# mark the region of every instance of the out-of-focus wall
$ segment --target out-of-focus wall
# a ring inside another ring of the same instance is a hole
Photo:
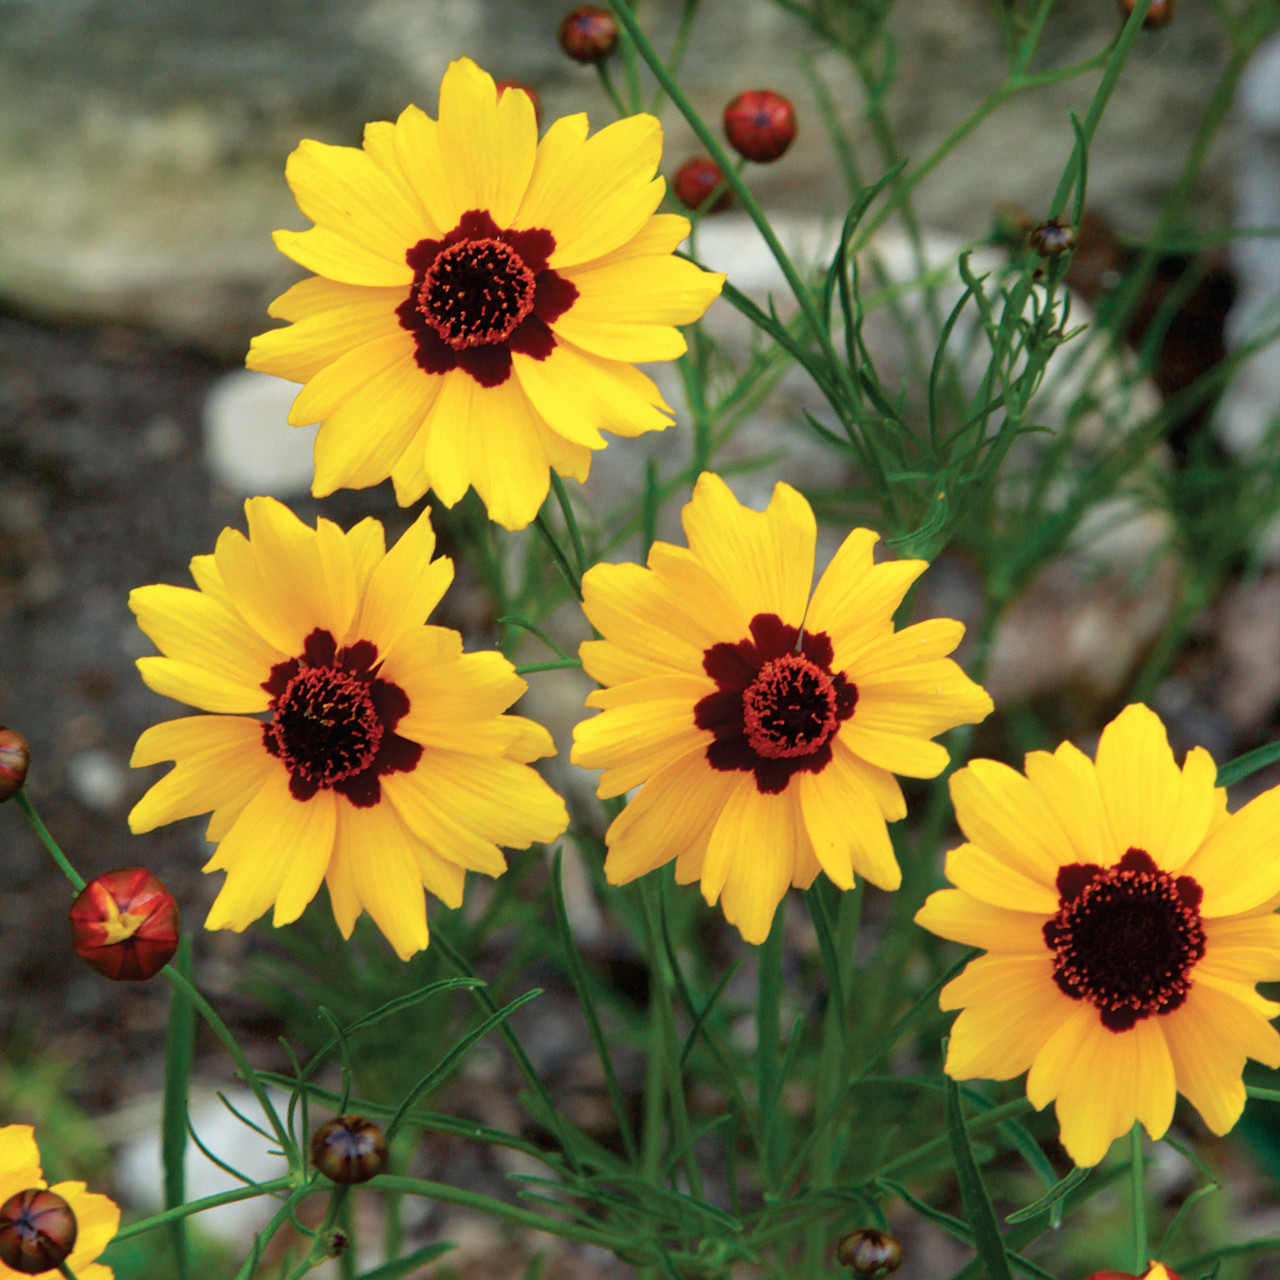
[[[554,37],[566,5],[557,0],[0,0],[0,301],[46,317],[136,323],[234,357],[264,324],[266,302],[299,274],[270,244],[273,227],[305,227],[283,180],[283,159],[302,136],[355,145],[365,120],[393,116],[411,99],[434,113],[438,80],[449,59],[467,53],[495,74],[532,84],[542,97],[544,119],[586,108],[597,125],[611,117],[593,71],[567,62]],[[1100,133],[1090,169],[1090,199],[1123,231],[1148,230],[1226,57],[1207,5],[1187,3],[1167,31],[1144,35]],[[838,212],[845,196],[797,56],[816,51],[811,37],[769,0],[704,0],[683,78],[695,102],[711,119],[738,88],[770,86],[793,95],[801,111],[801,137],[784,161],[751,177],[771,207]],[[1000,198],[1043,207],[1072,145],[1068,109],[1083,113],[1097,75],[1016,98],[985,123],[918,193],[923,220],[965,234],[981,233]],[[918,162],[1003,76],[1003,43],[990,0],[898,0],[893,18],[899,77],[887,104],[904,152]],[[1117,28],[1115,0],[1064,0],[1056,8],[1043,45],[1047,66],[1073,61],[1100,47]],[[862,97],[845,62],[825,52],[814,63],[847,120],[857,119]],[[1226,137],[1205,170],[1203,221],[1225,221],[1230,198]],[[660,48],[668,47],[680,6],[675,0],[644,0],[640,13]],[[688,128],[668,109],[667,171],[695,150]],[[859,131],[864,168],[873,177],[882,166],[864,129]]]

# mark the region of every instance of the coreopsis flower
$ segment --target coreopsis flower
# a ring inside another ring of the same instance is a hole
[[[131,764],[178,763],[140,799],[128,818],[134,832],[212,810],[207,837],[219,846],[204,870],[228,873],[205,927],[242,930],[274,904],[275,925],[294,921],[325,881],[336,921],[345,937],[366,909],[402,959],[428,945],[424,887],[451,906],[460,906],[467,869],[499,876],[506,866],[498,845],[520,847],[561,834],[568,822],[563,802],[527,763],[554,751],[547,731],[526,718],[502,714],[527,687],[497,652],[464,653],[458,632],[424,623],[453,577],[448,558],[432,559],[434,536],[425,511],[388,552],[381,523],[367,518],[347,532],[323,518],[313,530],[272,498],[246,501],[249,536],[224,529],[213,553],[190,562],[198,590],[159,585],[134,589],[129,605],[163,656],[139,658],[140,673],[151,689],[211,713],[165,722],[142,733]]]
[[[532,521],[549,489],[549,469],[583,480],[593,451],[606,445],[601,429],[627,437],[670,425],[670,411],[652,381],[631,363],[674,359],[686,349],[676,326],[697,320],[718,294],[723,280],[671,255],[690,228],[684,217],[654,213],[665,191],[657,170],[663,131],[654,116],[636,114],[589,136],[585,114],[561,118],[538,140],[533,102],[516,87],[499,94],[491,77],[465,57],[449,65],[441,87],[438,122],[411,105],[395,121],[368,124],[362,149],[303,141],[289,159],[285,174],[312,229],[276,232],[277,247],[315,274],[274,301],[269,313],[293,323],[253,339],[247,365],[305,384],[289,415],[294,424],[318,422],[313,494],[370,486],[391,475],[400,504],[410,505],[430,487],[450,507],[473,485],[495,521],[514,530]]]
[[[49,1187],[43,1176],[40,1155],[31,1125],[11,1124],[0,1129],[0,1279],[33,1273],[44,1259],[55,1256],[69,1239],[73,1243],[63,1257],[69,1270],[80,1280],[113,1280],[113,1269],[96,1261],[118,1229],[121,1211],[106,1195],[89,1192],[82,1181],[64,1181]],[[40,1192],[40,1196],[23,1195],[28,1192]]]
[[[895,632],[891,616],[926,565],[918,560],[873,564],[874,532],[854,529],[812,591],[817,526],[807,501],[791,487],[779,483],[764,514],[742,507],[719,476],[703,474],[682,514],[688,549],[660,542],[650,549],[647,566],[598,564],[583,575],[584,612],[603,638],[580,646],[584,669],[603,686],[586,700],[603,711],[575,727],[573,761],[604,770],[597,793],[604,798],[641,790],[607,830],[606,878],[618,885],[672,861],[680,883],[696,882],[750,943],[762,942],[788,885],[808,887],[821,869],[842,889],[853,887],[855,873],[888,890],[901,882],[885,822],[905,817],[906,807],[895,774],[932,778],[948,764],[948,752],[931,738],[949,728],[982,719],[993,708],[989,697],[948,657],[964,633],[960,622],[937,618]]]
[[[1179,1091],[1193,1104],[1213,1133],[1224,1134],[1240,1116],[1247,1097],[1241,1074],[1247,1057],[1280,1067],[1280,1037],[1270,1023],[1280,1006],[1257,995],[1255,982],[1280,979],[1280,919],[1273,910],[1280,887],[1280,788],[1270,790],[1230,816],[1209,753],[1195,747],[1178,769],[1160,719],[1144,705],[1130,705],[1103,730],[1094,762],[1069,743],[1025,757],[1025,776],[998,762],[977,759],[950,779],[956,816],[967,841],[947,855],[946,872],[954,888],[933,893],[915,919],[935,934],[986,950],[940,993],[942,1008],[962,1010],[952,1029],[945,1069],[954,1078],[1009,1079],[1027,1070],[1027,1096],[1038,1109],[1055,1100],[1063,1146],[1079,1167],[1100,1162],[1112,1141],[1140,1120],[1153,1139],[1166,1133]]]

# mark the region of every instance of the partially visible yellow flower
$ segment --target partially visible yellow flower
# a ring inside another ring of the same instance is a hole
[[[0,1204],[28,1188],[48,1189],[65,1199],[75,1216],[77,1227],[75,1247],[66,1260],[66,1265],[78,1280],[113,1280],[113,1269],[96,1261],[118,1230],[120,1218],[119,1207],[107,1196],[87,1191],[85,1183],[76,1181],[61,1182],[50,1187],[43,1177],[40,1155],[32,1126],[13,1124],[0,1128]],[[0,1280],[24,1275],[0,1262]]]
[[[411,105],[393,122],[369,123],[362,150],[303,141],[287,162],[286,176],[313,229],[276,232],[276,246],[315,275],[275,300],[269,313],[293,323],[253,339],[247,365],[306,385],[289,414],[293,424],[322,423],[315,447],[314,495],[370,486],[391,475],[400,504],[409,505],[430,488],[450,507],[473,485],[496,522],[515,530],[532,521],[548,491],[549,471],[585,480],[592,451],[605,447],[602,430],[629,437],[670,425],[670,411],[655,386],[632,362],[672,360],[686,349],[676,327],[700,319],[724,281],[671,254],[690,229],[685,217],[655,213],[665,188],[656,172],[663,136],[658,120],[644,113],[613,123],[589,138],[585,114],[557,119],[539,143],[532,99],[517,87],[499,94],[491,77],[465,57],[450,64],[441,85],[438,122]]]
[[[677,881],[699,881],[707,903],[717,902],[749,943],[763,942],[787,886],[808,887],[821,869],[843,890],[853,887],[855,874],[893,890],[901,879],[886,826],[907,813],[895,774],[932,778],[948,764],[947,750],[929,739],[950,728],[982,719],[992,708],[991,698],[948,658],[964,634],[961,622],[937,618],[895,632],[892,617],[925,561],[872,562],[877,534],[862,528],[851,532],[814,588],[816,521],[802,494],[779,483],[764,514],[741,506],[719,476],[703,473],[682,516],[689,549],[655,542],[646,566],[597,564],[583,576],[584,612],[603,638],[581,645],[584,669],[604,686],[586,699],[602,713],[576,726],[573,762],[605,770],[597,794],[609,798],[642,788],[607,831],[606,877],[618,885],[674,860]]]
[[[242,930],[274,904],[274,925],[295,921],[325,881],[339,930],[347,937],[365,909],[403,959],[429,943],[423,886],[453,908],[461,904],[466,870],[499,876],[507,866],[498,845],[520,848],[558,836],[568,824],[564,803],[527,763],[555,751],[547,730],[525,718],[502,714],[527,688],[508,661],[496,652],[464,653],[458,632],[423,624],[453,578],[452,563],[432,557],[435,538],[425,511],[388,552],[381,523],[367,518],[347,532],[323,518],[313,530],[272,498],[246,501],[249,537],[224,529],[213,554],[191,560],[197,590],[160,585],[137,588],[129,597],[140,626],[165,655],[137,661],[144,681],[157,692],[215,714],[168,721],[142,733],[130,762],[137,767],[174,759],[178,765],[143,796],[128,818],[134,832],[212,810],[207,837],[219,846],[204,870],[228,875],[205,926]]]
[[[968,841],[947,855],[946,872],[955,888],[933,893],[915,919],[935,934],[988,951],[941,991],[942,1008],[962,1010],[952,1029],[945,1069],[955,1079],[1008,1079],[1028,1070],[1027,1097],[1039,1110],[1054,1100],[1064,1147],[1079,1167],[1098,1164],[1113,1141],[1140,1120],[1153,1139],[1167,1131],[1179,1091],[1197,1108],[1211,1132],[1225,1134],[1239,1118],[1247,1097],[1241,1075],[1247,1058],[1280,1067],[1280,1036],[1270,1024],[1280,1007],[1256,994],[1255,983],[1280,979],[1280,918],[1273,912],[1280,885],[1280,787],[1227,815],[1225,789],[1215,788],[1216,766],[1206,750],[1193,748],[1179,771],[1159,718],[1143,705],[1129,705],[1102,733],[1094,763],[1070,743],[1025,757],[1025,776],[998,762],[977,759],[950,779],[957,820]]]

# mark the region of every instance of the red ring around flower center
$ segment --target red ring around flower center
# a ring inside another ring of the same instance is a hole
[[[773,759],[812,755],[822,747],[837,727],[836,693],[831,677],[802,654],[790,654],[766,661],[742,695],[744,727],[749,745],[760,756]]]
[[[335,667],[303,667],[290,680],[277,701],[270,731],[285,766],[325,788],[363,771],[373,762],[384,733],[367,683]]]
[[[456,350],[506,341],[521,322],[534,311],[536,276],[512,246],[495,238],[462,240],[443,249],[428,269],[417,291],[416,306],[428,323],[448,346]]]
[[[1057,879],[1061,908],[1043,927],[1044,941],[1054,953],[1054,978],[1061,991],[1072,999],[1084,999],[1098,1009],[1103,1026],[1118,1032],[1130,1029],[1139,1019],[1171,1012],[1182,1005],[1191,986],[1190,971],[1205,954],[1206,938],[1198,909],[1204,892],[1192,876],[1174,876],[1158,868],[1148,852],[1131,847],[1113,868],[1091,864],[1071,864],[1060,868]]]

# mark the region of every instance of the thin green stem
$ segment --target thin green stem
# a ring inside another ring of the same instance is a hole
[[[32,805],[24,787],[15,794],[14,801],[41,842],[78,893],[85,888],[86,883],[66,857]]]
[[[295,1181],[291,1175],[287,1175],[273,1180],[204,1197],[173,1208],[129,1224],[118,1231],[112,1240],[124,1240],[172,1222],[215,1207],[294,1189]]]
[[[1141,1122],[1136,1120],[1129,1134],[1132,1223],[1132,1270],[1135,1275],[1143,1275],[1147,1269],[1148,1259],[1148,1240],[1146,1216],[1145,1179],[1145,1165]]]
[[[781,972],[783,925],[783,911],[776,910],[768,936],[758,951],[757,1044],[758,1078],[758,1107],[762,1140],[765,1183],[772,1189],[776,1188],[776,1172],[775,1163],[776,1139],[775,1125],[781,1069]]]
[[[553,468],[550,473],[551,487],[562,513],[569,534],[577,568],[579,579],[589,566],[589,563],[578,523],[562,479]]]
[[[581,669],[583,663],[577,658],[562,658],[527,664],[517,665],[514,669],[517,675],[523,676],[528,674],[546,671],[566,669]]]

